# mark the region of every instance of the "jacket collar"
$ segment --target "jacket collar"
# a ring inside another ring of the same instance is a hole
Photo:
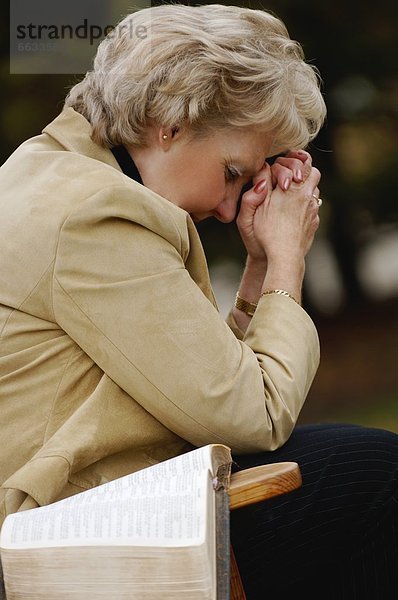
[[[107,164],[121,171],[119,164],[113,155],[110,149],[97,145],[91,138],[92,129],[90,123],[79,113],[72,108],[68,107],[63,109],[61,113],[48,125],[42,131],[53,138],[67,150],[84,155]]]

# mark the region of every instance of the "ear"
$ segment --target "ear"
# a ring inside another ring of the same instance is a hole
[[[178,126],[177,126],[167,128],[163,127],[159,127],[158,139],[160,146],[166,150],[170,147],[170,145],[180,137],[181,131]]]

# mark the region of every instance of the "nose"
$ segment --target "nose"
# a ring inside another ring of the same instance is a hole
[[[238,197],[230,197],[223,200],[217,207],[214,212],[214,216],[220,221],[224,223],[229,223],[233,221],[236,215]]]

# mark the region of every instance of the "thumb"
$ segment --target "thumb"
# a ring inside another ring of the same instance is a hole
[[[254,186],[243,194],[242,198],[241,207],[246,211],[250,212],[254,212],[257,208],[265,199],[268,193],[269,189],[268,183],[266,179],[260,179]]]
[[[252,234],[254,218],[257,208],[265,201],[270,191],[268,183],[266,179],[261,179],[249,190],[243,194],[237,222],[240,232],[248,235]]]
[[[266,161],[263,166],[253,179],[253,187],[246,192],[242,197],[242,205],[246,205],[248,210],[255,211],[258,206],[264,201],[268,194],[270,194],[272,190],[272,174],[270,166]]]

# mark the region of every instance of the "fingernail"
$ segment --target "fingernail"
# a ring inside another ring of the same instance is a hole
[[[290,179],[288,178],[286,178],[283,183],[283,190],[287,191],[290,185]]]
[[[303,179],[303,175],[301,170],[297,170],[296,173],[296,179],[301,182]]]
[[[261,180],[254,186],[253,191],[258,194],[262,193],[266,188],[267,186],[267,182],[264,178],[263,180]]]

